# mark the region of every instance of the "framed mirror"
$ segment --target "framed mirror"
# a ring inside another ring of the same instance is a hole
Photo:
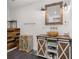
[[[48,25],[56,25],[63,24],[63,2],[58,2],[56,3],[45,5],[45,24]]]

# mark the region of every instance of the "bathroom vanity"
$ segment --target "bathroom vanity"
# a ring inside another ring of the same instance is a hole
[[[71,44],[72,41],[70,37],[62,36],[61,35],[56,37],[51,37],[47,35],[38,35],[37,38],[38,45],[37,49],[38,47],[37,54],[37,55],[48,59],[71,59],[71,55],[72,51],[71,53],[72,49],[71,51],[72,47],[72,42]]]

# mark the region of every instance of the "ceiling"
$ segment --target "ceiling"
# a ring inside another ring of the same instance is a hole
[[[40,3],[38,2],[50,3],[50,2],[53,3],[57,1],[62,1],[60,0],[7,0],[7,3],[8,7],[13,8],[24,5],[28,5],[36,2]]]
[[[15,7],[19,6],[30,3],[37,1],[40,1],[38,0],[7,0],[7,5],[10,7]]]

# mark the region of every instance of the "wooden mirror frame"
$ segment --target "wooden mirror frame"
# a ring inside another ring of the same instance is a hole
[[[56,3],[45,5],[45,24],[48,25],[62,25],[63,23],[63,2],[58,2]],[[48,22],[49,19],[47,17],[48,13],[47,15],[47,8],[53,6],[57,6],[55,5],[60,5],[60,14],[61,12],[60,16],[61,14],[60,21],[58,22]]]

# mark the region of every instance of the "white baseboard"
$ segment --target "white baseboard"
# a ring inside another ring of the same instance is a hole
[[[13,48],[6,51],[9,52],[14,50],[18,48],[16,47]]]

